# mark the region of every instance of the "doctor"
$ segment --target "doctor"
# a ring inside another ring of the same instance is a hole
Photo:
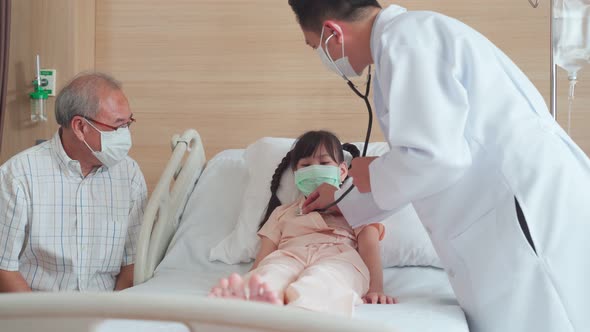
[[[351,174],[357,187],[336,206],[353,227],[379,220],[408,203],[413,203],[445,267],[458,300],[465,312],[471,330],[475,332],[520,331],[588,331],[590,327],[590,194],[590,161],[584,153],[551,118],[542,97],[533,85],[511,60],[482,35],[458,21],[434,12],[409,12],[397,5],[382,9],[376,0],[288,0],[295,13],[308,45],[315,49],[330,69],[346,79],[359,74],[372,63],[375,67],[374,98],[377,120],[392,150],[379,158],[358,158],[353,161]],[[307,199],[304,213],[323,208],[340,196],[346,188],[339,190],[324,184]]]

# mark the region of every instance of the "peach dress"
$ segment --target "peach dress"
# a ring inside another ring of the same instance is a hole
[[[286,304],[314,311],[335,313],[352,316],[355,305],[362,303],[361,297],[369,290],[369,271],[357,250],[357,236],[364,227],[376,227],[380,233],[380,241],[384,235],[384,225],[377,223],[352,229],[343,217],[330,214],[310,213],[306,215],[297,215],[303,201],[302,197],[293,203],[276,208],[258,234],[261,237],[266,237],[276,244],[278,249],[270,254],[261,261],[258,267],[247,275],[246,279],[253,273],[259,274],[272,290],[276,291]]]

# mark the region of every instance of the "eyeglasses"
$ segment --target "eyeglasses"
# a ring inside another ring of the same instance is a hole
[[[128,122],[117,127],[106,124],[90,118],[89,117],[81,116],[85,119],[92,122],[106,127],[116,131],[117,130],[121,128],[129,128],[135,121],[136,123],[136,119],[132,117],[130,117],[130,119]]]

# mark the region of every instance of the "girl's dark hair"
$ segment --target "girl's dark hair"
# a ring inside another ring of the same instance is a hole
[[[362,18],[367,8],[371,7],[382,8],[377,0],[289,0],[288,2],[294,12],[301,27],[304,29],[320,33],[323,22],[328,19],[333,19],[347,21],[356,21]]]
[[[301,159],[313,156],[318,149],[323,146],[332,159],[340,164],[345,161],[343,151],[348,151],[354,158],[360,156],[360,151],[355,145],[348,143],[341,145],[340,141],[333,133],[326,131],[310,131],[305,133],[297,139],[293,147],[282,160],[277,167],[271,181],[271,196],[264,216],[258,229],[262,228],[275,208],[282,204],[277,195],[278,190],[281,178],[285,170],[289,167],[294,170]]]

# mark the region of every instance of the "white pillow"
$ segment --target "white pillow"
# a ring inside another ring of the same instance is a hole
[[[259,241],[257,234],[259,224],[262,218],[270,198],[270,183],[275,170],[282,159],[291,148],[295,140],[283,138],[271,138],[267,137],[259,140],[248,147],[245,153],[245,158],[249,174],[249,178],[242,203],[240,215],[236,226],[232,232],[210,251],[210,260],[219,260],[229,264],[252,261],[257,252]],[[381,243],[383,267],[402,266],[435,266],[440,267],[440,262],[424,229],[412,206],[409,205],[382,222],[386,229],[385,237]],[[277,195],[283,204],[292,202],[300,195],[294,183],[293,172],[285,172],[282,177]],[[377,156],[381,155],[389,150],[389,144],[382,142],[368,144],[367,156]],[[363,143],[355,143],[362,153]]]
[[[381,248],[382,264],[384,268],[398,266],[430,266],[442,268],[440,260],[432,245],[431,241],[412,205],[409,204],[382,222],[385,226],[385,235],[381,243]]]
[[[237,224],[232,232],[210,251],[210,260],[219,260],[228,264],[234,264],[242,262],[248,262],[255,257],[258,247],[258,238],[257,233],[259,224],[265,212],[270,196],[270,188],[271,180],[277,166],[291,148],[295,139],[279,138],[270,138],[266,137],[248,146],[244,154],[249,174],[249,180],[243,198]],[[298,192],[295,186],[293,172],[284,172],[277,194],[282,203],[291,202],[297,198]]]
[[[203,262],[209,263],[208,256],[209,250],[234,229],[240,213],[240,207],[248,180],[247,166],[243,157],[244,150],[224,150],[208,161],[206,166],[198,181],[197,185],[191,195],[183,212],[180,224],[158,269],[177,269],[181,267],[194,267],[199,268],[203,266]]]

